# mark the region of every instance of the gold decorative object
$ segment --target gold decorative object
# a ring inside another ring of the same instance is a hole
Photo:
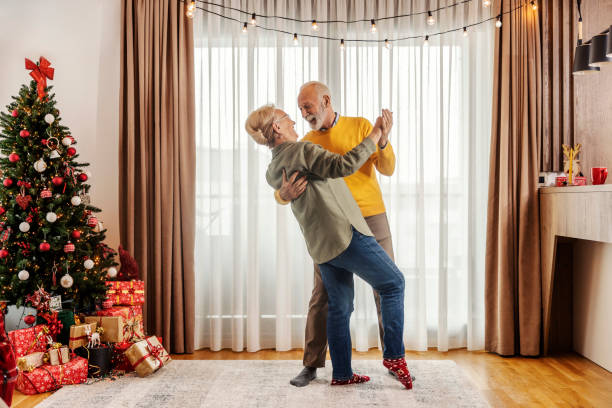
[[[581,170],[579,162],[580,161],[576,159],[581,150],[581,144],[579,143],[572,148],[569,146],[564,144],[562,145],[565,158],[564,163],[564,172],[568,174],[567,184],[572,186],[574,176],[579,174]]]

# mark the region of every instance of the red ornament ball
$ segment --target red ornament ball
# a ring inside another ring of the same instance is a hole
[[[41,252],[45,252],[50,250],[50,244],[47,242],[45,241],[41,243],[40,242],[39,249]]]
[[[71,237],[74,239],[79,239],[81,235],[81,231],[79,230],[73,230],[71,233]]]
[[[75,245],[69,241],[65,246],[64,244],[64,252],[67,253],[74,252],[75,250]]]
[[[92,228],[96,226],[98,222],[96,217],[94,216],[92,216],[88,218],[87,223],[88,226],[92,227]]]
[[[80,173],[78,176],[78,180],[82,182],[84,182],[88,180],[88,178],[86,174],[84,173]]]
[[[35,323],[36,319],[36,316],[32,315],[28,315],[24,317],[24,322],[29,326]]]
[[[13,184],[13,180],[10,178],[5,178],[3,181],[3,185],[6,187],[9,187]]]
[[[30,135],[29,131],[24,129],[20,131],[20,136],[23,138],[30,136]]]
[[[48,142],[47,139],[41,139],[41,144],[45,145],[46,146]]]
[[[5,249],[1,249],[0,252],[0,258],[4,258],[8,257],[9,253],[9,251]]]
[[[5,208],[0,206],[0,216],[4,214],[6,212]]]
[[[64,178],[60,176],[55,176],[54,178],[53,176],[52,182],[55,186],[59,186],[60,185],[64,182]]]
[[[70,156],[74,156],[76,153],[76,149],[72,147],[71,147],[67,149],[67,155]]]
[[[19,161],[20,159],[19,155],[16,153],[11,153],[9,156],[9,161],[14,163],[15,162]]]
[[[18,116],[18,112],[17,109],[14,109],[11,113],[12,117],[16,117]]]

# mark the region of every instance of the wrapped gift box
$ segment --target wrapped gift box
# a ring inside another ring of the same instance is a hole
[[[107,289],[107,297],[116,305],[142,305],[145,301],[144,281],[134,280],[130,281],[106,281]]]
[[[17,367],[22,371],[27,371],[29,372],[43,365],[43,358],[45,353],[39,351],[22,356],[17,359]]]
[[[11,407],[14,390],[16,383],[18,372],[16,365],[16,359],[11,346],[5,334],[3,322],[2,310],[0,310],[0,383],[1,381],[0,390],[0,398],[9,406]]]
[[[143,340],[133,344],[125,353],[125,354],[139,376],[144,377],[156,371],[164,365],[170,362],[171,360],[170,356],[160,343],[158,338],[154,336],[150,336]]]
[[[96,347],[80,347],[75,350],[75,354],[88,360],[88,377],[100,377],[105,375],[111,370],[111,361],[113,353],[113,347],[103,344]]]
[[[108,309],[101,310],[97,312],[98,316],[122,316],[124,325],[123,330],[123,341],[130,341],[135,342],[144,339],[144,332],[142,312],[142,307],[138,305],[139,306],[115,306]]]
[[[28,354],[40,351],[45,352],[47,347],[46,342],[46,336],[48,332],[48,329],[46,325],[40,325],[32,327],[13,331],[8,334],[9,338],[14,350],[16,358],[22,357]]]
[[[96,322],[91,323],[74,325],[70,327],[69,344],[69,348],[74,350],[79,347],[84,346],[88,344],[87,328],[89,328],[90,333],[95,333],[97,327]]]
[[[102,327],[104,330],[100,337],[102,342],[117,343],[124,341],[123,340],[124,327],[123,316],[86,316],[84,319],[86,323],[96,323],[98,327]]]
[[[88,363],[86,359],[80,357],[76,357],[65,364],[54,366],[48,365],[44,365],[36,369],[29,373],[25,372],[19,372],[16,388],[24,394],[31,395],[44,392],[52,391],[60,388],[64,385],[68,385],[84,383],[87,379]]]
[[[48,353],[49,355],[49,363],[54,366],[67,363],[70,359],[70,355],[68,347],[56,347],[49,349]]]

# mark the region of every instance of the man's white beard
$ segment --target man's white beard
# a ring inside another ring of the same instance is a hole
[[[323,119],[321,118],[322,114],[318,115],[310,115],[306,117],[306,119],[310,126],[312,130],[320,130],[323,124]],[[312,120],[315,119],[313,123]]]

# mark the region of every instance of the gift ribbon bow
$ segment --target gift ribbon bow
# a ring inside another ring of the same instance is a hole
[[[37,83],[37,90],[39,98],[41,101],[46,94],[45,89],[47,86],[47,78],[52,80],[54,75],[54,69],[50,67],[51,63],[46,59],[44,57],[40,57],[38,65],[26,58],[25,61],[25,68],[31,70],[30,75]]]
[[[148,358],[152,357],[156,358],[159,362],[161,368],[164,364],[160,356],[164,356],[163,355],[165,351],[162,345],[155,345],[151,344],[148,338],[143,340],[147,342],[146,349],[149,352],[139,359],[133,366],[135,368],[141,363]]]
[[[34,340],[31,345],[27,349],[25,355],[30,354],[29,352],[40,342],[40,338],[44,335],[48,334],[49,330],[47,326],[43,326],[41,331],[38,332]]]

